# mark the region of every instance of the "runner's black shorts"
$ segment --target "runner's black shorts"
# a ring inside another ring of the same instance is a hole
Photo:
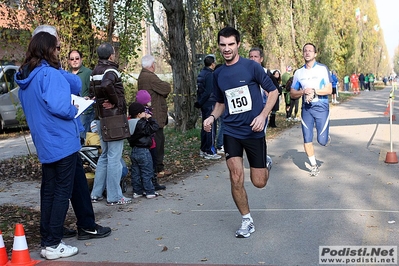
[[[245,150],[248,160],[250,167],[255,168],[266,168],[267,158],[266,160],[267,154],[267,147],[265,137],[259,138],[240,139],[224,134],[224,148],[226,156],[226,160],[233,157],[243,157],[243,151]]]

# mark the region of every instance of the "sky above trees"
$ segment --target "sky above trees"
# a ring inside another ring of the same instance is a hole
[[[375,0],[376,5],[379,19],[380,20],[381,28],[383,29],[385,42],[387,46],[388,51],[390,58],[393,58],[395,49],[399,46],[399,21],[398,17],[399,13],[399,0]]]

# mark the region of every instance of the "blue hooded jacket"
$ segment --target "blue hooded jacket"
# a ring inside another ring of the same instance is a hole
[[[26,71],[20,71],[15,75],[15,79],[20,88],[19,93],[19,97],[37,152],[39,159],[41,163],[50,163],[55,162],[72,154],[80,150],[81,147],[80,143],[79,126],[77,121],[74,117],[77,113],[77,108],[71,102],[71,90],[73,91],[77,88],[71,88],[79,84],[67,80],[62,72],[52,67],[43,59],[41,64],[28,74]],[[80,80],[78,76],[75,77]]]

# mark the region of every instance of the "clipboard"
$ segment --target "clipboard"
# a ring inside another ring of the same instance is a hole
[[[84,111],[94,103],[94,100],[89,100],[91,99],[86,100],[85,98],[71,94],[71,104],[73,105],[77,105],[79,106],[78,111],[79,112],[75,115],[75,119],[76,118],[81,115]]]

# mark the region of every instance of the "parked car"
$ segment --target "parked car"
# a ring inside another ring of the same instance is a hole
[[[20,66],[10,65],[4,65],[0,67],[0,131],[3,131],[5,128],[16,127],[19,125],[19,121],[17,119],[17,110],[20,105],[20,101],[18,95],[19,88],[14,79],[14,75],[18,70]]]

